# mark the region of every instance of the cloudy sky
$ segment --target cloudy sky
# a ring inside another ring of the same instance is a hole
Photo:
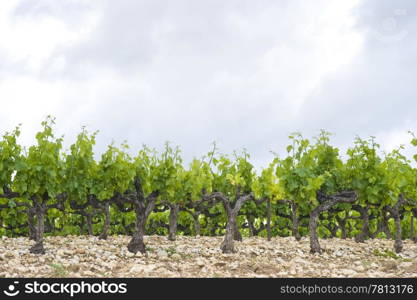
[[[212,141],[216,141],[223,152],[247,148],[257,166],[266,165],[272,158],[270,150],[283,153],[291,132],[300,131],[307,136],[315,135],[322,128],[334,133],[333,142],[343,149],[352,144],[355,136],[375,135],[384,149],[389,150],[410,141],[407,131],[417,129],[417,17],[417,2],[413,0],[358,0],[344,1],[322,0],[258,0],[164,0],[143,1],[135,0],[8,0],[0,2],[0,130],[4,132],[23,122],[22,144],[31,144],[42,120],[50,114],[57,118],[57,133],[66,135],[66,144],[71,143],[82,125],[86,125],[90,131],[100,130],[96,152],[101,153],[113,139],[117,144],[125,140],[136,150],[144,143],[159,149],[166,140],[180,146],[186,159],[206,153]]]

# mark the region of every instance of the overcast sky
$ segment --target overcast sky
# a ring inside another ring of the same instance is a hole
[[[22,143],[31,144],[42,120],[50,114],[57,118],[57,134],[65,134],[67,146],[84,124],[92,131],[99,130],[97,152],[101,153],[113,139],[117,144],[126,139],[135,151],[144,143],[159,149],[166,140],[180,146],[186,159],[206,153],[212,141],[217,141],[222,153],[247,148],[257,166],[266,165],[272,158],[270,151],[284,153],[290,132],[300,131],[307,136],[316,135],[322,128],[334,133],[333,142],[343,149],[352,144],[355,136],[375,135],[384,149],[390,150],[411,140],[406,131],[417,129],[417,0],[356,0],[344,1],[322,0],[313,1],[303,0],[183,0],[170,1],[106,0],[8,0],[0,2],[0,126],[2,133],[23,122]]]

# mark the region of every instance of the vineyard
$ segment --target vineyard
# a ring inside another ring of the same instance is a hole
[[[31,240],[30,253],[45,254],[46,243],[60,237],[85,236],[91,240],[110,243],[114,235],[131,237],[124,246],[129,253],[147,253],[152,247],[145,245],[144,236],[157,236],[164,239],[164,244],[198,236],[218,241],[218,250],[225,254],[237,252],[236,242],[248,237],[267,242],[277,238],[294,237],[300,244],[308,238],[309,252],[325,255],[319,239],[332,240],[330,247],[337,248],[337,242],[351,239],[363,245],[372,239],[390,244],[392,256],[405,251],[407,246],[417,242],[416,228],[417,208],[417,170],[403,153],[403,147],[388,153],[383,153],[374,138],[364,139],[356,138],[343,160],[337,148],[331,145],[330,134],[323,131],[310,140],[297,133],[290,136],[286,157],[275,156],[269,165],[262,170],[256,171],[246,150],[229,155],[221,154],[215,143],[208,153],[199,159],[195,158],[189,165],[183,164],[180,149],[166,144],[164,150],[159,152],[144,145],[133,157],[127,144],[109,146],[98,161],[95,157],[94,147],[97,133],[89,133],[84,127],[68,150],[63,149],[63,138],[54,134],[54,118],[48,117],[42,124],[42,129],[36,136],[36,144],[28,148],[19,145],[20,126],[13,131],[5,133],[0,141],[0,233],[3,243],[11,238]],[[410,143],[417,147],[417,139],[410,132]],[[68,246],[64,243],[62,249]]]

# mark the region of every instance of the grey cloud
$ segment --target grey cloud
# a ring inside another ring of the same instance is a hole
[[[353,61],[324,78],[312,93],[308,91],[297,115],[291,109],[298,91],[303,89],[303,81],[313,80],[307,75],[319,66],[309,63],[313,60],[310,37],[305,33],[309,23],[320,17],[327,1],[318,1],[310,5],[308,1],[139,1],[100,1],[89,4],[76,1],[22,1],[14,13],[16,18],[39,18],[53,16],[75,26],[98,14],[100,22],[88,38],[76,44],[57,48],[40,73],[31,75],[46,81],[61,80],[67,84],[66,95],[60,100],[56,113],[59,129],[71,139],[81,125],[88,125],[91,130],[100,129],[97,149],[101,152],[112,139],[119,143],[126,139],[135,151],[144,143],[159,148],[167,140],[181,146],[187,159],[204,154],[209,149],[211,141],[218,141],[222,151],[229,152],[246,147],[257,165],[265,165],[272,157],[270,149],[284,154],[288,133],[301,130],[307,136],[315,135],[323,128],[335,133],[334,142],[343,147],[352,142],[355,135],[367,136],[395,129],[400,130],[416,123],[416,112],[414,79],[416,74],[416,4],[412,1],[363,1],[353,10],[358,21],[356,28],[365,38],[364,46]],[[376,39],[375,32],[389,37],[406,29],[407,35],[397,42],[384,42]],[[52,71],[51,64],[58,57],[64,57],[67,65],[60,71]],[[268,51],[277,51],[276,61],[263,61]],[[26,72],[23,66],[7,66],[15,71]],[[406,10],[406,15],[398,15],[396,9]],[[394,17],[397,22],[394,27],[390,17]]]
[[[85,12],[93,10],[93,3],[88,1],[80,1],[62,0],[58,2],[53,0],[41,0],[37,1],[25,0],[21,0],[18,4],[14,9],[12,15],[14,17],[17,19],[24,18],[28,18],[32,19],[36,21],[45,16],[52,16],[61,19],[70,24],[75,25],[83,21],[85,17]]]
[[[382,133],[394,130],[401,132],[415,129],[417,125],[417,116],[416,87],[415,83],[417,62],[415,54],[417,52],[416,35],[417,23],[416,19],[417,7],[415,1],[365,1],[363,5],[357,6],[358,28],[366,34],[365,46],[360,55],[348,66],[334,74],[324,81],[319,90],[307,100],[300,117],[303,121],[301,127],[316,130],[320,128],[325,128],[337,134],[336,141],[340,144],[351,143],[355,134],[363,137],[374,135],[378,136]],[[396,27],[385,28],[385,33],[383,25],[390,18],[396,18]],[[407,14],[397,14],[399,9]],[[402,38],[393,39],[395,35]],[[377,31],[381,35],[374,35]],[[407,32],[406,36],[400,33]],[[384,140],[378,139],[383,144]]]

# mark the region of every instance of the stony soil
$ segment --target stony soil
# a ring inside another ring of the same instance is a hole
[[[245,238],[243,242],[236,242],[237,254],[222,254],[219,248],[222,237],[180,237],[174,242],[168,241],[166,237],[154,236],[144,237],[149,251],[146,255],[128,253],[126,246],[130,238],[126,236],[111,236],[106,242],[94,237],[65,236],[67,237],[47,237],[45,243],[46,255],[31,255],[28,250],[33,243],[26,238],[11,238],[1,237],[0,242],[0,277],[417,277],[417,244],[410,241],[404,241],[404,251],[398,256],[392,253],[393,241],[387,240],[372,240],[362,244],[356,243],[352,240],[330,239],[320,241],[325,251],[322,255],[309,255],[309,239],[304,237],[299,243],[291,237],[285,238],[274,238],[269,242],[263,238]]]

